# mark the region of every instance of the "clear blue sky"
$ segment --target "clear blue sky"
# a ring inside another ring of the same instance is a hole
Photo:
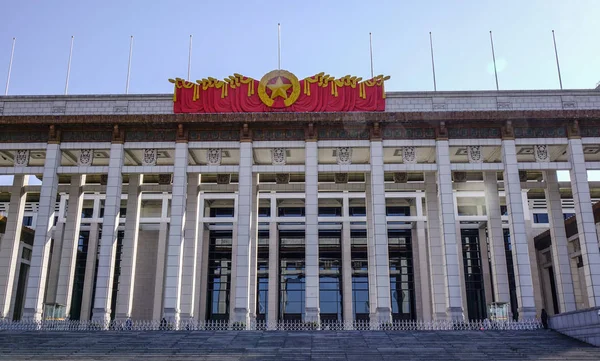
[[[368,33],[373,32],[375,72],[393,76],[387,84],[387,90],[432,90],[428,32],[433,31],[435,49],[438,90],[474,90],[495,89],[488,31],[493,30],[501,89],[539,89],[558,88],[551,30],[556,30],[564,88],[592,88],[600,79],[600,0],[468,0],[312,1],[230,1],[78,0],[16,1],[2,0],[0,4],[0,77],[3,90],[8,66],[12,37],[18,38],[9,94],[61,94],[64,90],[70,36],[75,35],[75,41],[69,94],[124,93],[130,34],[135,36],[130,93],[170,93],[172,89],[168,77],[186,77],[189,34],[194,35],[192,80],[210,76],[221,78],[235,72],[256,78],[277,67],[277,22],[282,23],[282,67],[302,78],[323,71],[336,76],[349,74],[369,77],[369,54]]]

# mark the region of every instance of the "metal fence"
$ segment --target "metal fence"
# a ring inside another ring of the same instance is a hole
[[[10,321],[0,321],[0,330],[7,331],[103,331],[107,330],[124,332],[131,331],[266,331],[270,330],[287,331],[340,331],[363,330],[400,331],[447,331],[468,330],[472,331],[495,330],[535,330],[542,327],[541,322],[536,319],[516,321],[492,321],[488,320],[468,321],[401,321],[385,322],[363,321],[341,322],[324,322],[279,321],[272,323],[261,321],[254,321],[247,324],[241,322],[182,320],[178,324],[164,320],[160,321],[137,321],[129,320],[116,320],[106,323],[94,321],[68,320],[50,320],[38,321],[32,320]]]

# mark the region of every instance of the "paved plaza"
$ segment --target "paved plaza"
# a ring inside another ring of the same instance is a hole
[[[538,330],[534,331],[426,331],[404,332],[397,331],[291,332],[232,331],[216,332],[204,331],[182,332],[159,332],[155,331],[129,332],[0,332],[0,360],[207,360],[221,361],[278,360],[355,360],[359,361],[376,360],[486,360],[600,360],[600,348],[596,348],[551,331]]]

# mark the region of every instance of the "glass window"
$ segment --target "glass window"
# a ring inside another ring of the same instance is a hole
[[[318,215],[322,217],[338,217],[342,215],[342,208],[340,207],[318,207]]]
[[[349,207],[349,215],[352,216],[366,216],[366,207]]]
[[[283,207],[278,209],[278,216],[283,217],[301,217],[305,215],[305,211],[304,207]]]
[[[258,216],[261,217],[270,217],[271,210],[270,207],[259,207],[258,212]]]
[[[392,316],[394,320],[405,319],[415,319],[415,304],[412,251],[411,234],[411,230],[390,230],[388,233],[390,280],[390,285],[392,304]]]
[[[207,296],[207,320],[229,320],[229,311],[231,275],[231,243],[232,231],[211,231],[209,238],[209,248]]]
[[[547,213],[534,213],[533,215],[534,219],[534,223],[549,223],[549,218]]]
[[[410,216],[410,207],[400,206],[387,206],[386,209],[386,215],[389,216]]]
[[[210,211],[210,217],[233,217],[234,215],[234,208],[211,208]]]
[[[24,226],[28,226],[28,227],[32,226],[33,221],[33,217],[31,216],[27,216],[23,217],[22,225]]]

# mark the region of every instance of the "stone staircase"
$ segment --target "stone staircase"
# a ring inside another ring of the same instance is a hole
[[[600,349],[549,330],[527,331],[300,331],[296,332],[270,331],[131,331],[126,332],[104,331],[71,332],[55,331],[0,331],[0,360],[206,360],[222,361],[271,360],[356,360],[360,361],[377,360],[480,360],[484,361],[501,360],[600,360]]]

